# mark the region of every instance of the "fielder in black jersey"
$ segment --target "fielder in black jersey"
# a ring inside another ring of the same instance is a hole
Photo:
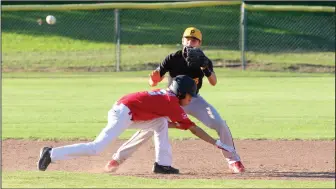
[[[203,79],[205,76],[204,71],[199,68],[195,68],[189,67],[187,63],[183,54],[183,50],[180,50],[167,56],[160,65],[157,69],[160,73],[160,77],[163,77],[168,71],[170,78],[174,78],[178,75],[187,75],[195,80],[195,81],[197,85],[197,94],[202,87]],[[209,60],[208,66],[206,69],[211,73],[212,73],[214,78],[215,78],[215,75],[213,69],[213,65],[211,61]],[[215,85],[217,79],[216,78],[212,84]]]
[[[217,83],[217,78],[213,68],[212,62],[201,52],[203,55],[202,62],[200,67],[191,66],[188,64],[187,53],[186,54],[188,48],[199,48],[202,43],[202,35],[201,31],[194,27],[188,27],[183,34],[182,41],[183,49],[168,55],[162,62],[157,69],[151,72],[149,80],[149,86],[155,86],[162,81],[167,71],[169,75],[168,80],[168,87],[171,83],[172,79],[178,75],[186,75],[194,79],[197,85],[197,97],[192,99],[191,103],[188,105],[183,107],[186,113],[194,117],[200,121],[206,126],[215,130],[218,134],[221,142],[225,144],[228,148],[233,149],[230,151],[222,150],[222,153],[227,161],[230,170],[234,173],[239,173],[244,172],[245,169],[235,148],[230,130],[225,120],[223,120],[217,110],[204,99],[199,93],[203,83],[203,79],[206,80],[214,87]],[[123,144],[113,156],[116,170],[121,163],[127,158],[142,144],[152,137],[154,133],[151,131],[143,131],[136,132],[129,140]]]

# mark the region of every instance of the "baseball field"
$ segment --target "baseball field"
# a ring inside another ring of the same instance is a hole
[[[105,174],[102,170],[103,166],[122,142],[136,131],[129,129],[100,156],[79,158],[72,160],[51,164],[47,172],[38,172],[36,166],[40,148],[45,145],[58,146],[93,139],[105,125],[107,112],[115,100],[126,93],[150,89],[146,83],[148,71],[115,73],[3,73],[3,98],[2,155],[2,187],[204,187],[322,187],[333,187],[335,183],[335,133],[334,129],[335,121],[335,79],[333,75],[320,74],[256,72],[217,69],[219,84],[215,88],[205,84],[202,94],[209,102],[215,106],[228,123],[234,136],[236,144],[248,171],[240,175],[232,175],[228,170],[220,152],[213,147],[199,140],[194,140],[190,132],[171,129],[169,133],[172,141],[175,166],[181,169],[182,174],[177,176],[152,175],[151,168],[154,158],[153,145],[151,141],[142,146],[115,174]],[[207,129],[214,138],[215,133]],[[164,81],[159,87],[165,87]]]
[[[231,174],[219,150],[212,146],[195,138],[190,132],[174,129],[169,130],[173,153],[173,166],[180,169],[181,175],[155,175],[151,171],[154,160],[154,144],[150,140],[136,152],[114,173],[108,174],[103,172],[103,167],[118,147],[136,131],[132,129],[127,130],[100,155],[59,162],[51,164],[45,172],[38,171],[36,166],[41,146],[58,146],[93,140],[105,126],[107,119],[107,112],[116,100],[127,93],[150,89],[147,83],[150,70],[114,72],[114,44],[102,36],[86,40],[75,36],[96,36],[84,34],[87,22],[79,27],[80,31],[64,32],[67,26],[55,12],[62,30],[57,29],[57,24],[53,26],[32,26],[36,18],[22,19],[19,13],[5,13],[2,28],[2,133],[2,188],[9,188],[335,188],[335,52],[314,50],[306,53],[285,52],[272,54],[259,52],[251,55],[251,62],[263,64],[271,63],[276,72],[222,68],[215,68],[219,83],[214,88],[206,82],[201,90],[201,95],[216,108],[229,125],[238,151],[246,168],[246,172],[242,174]],[[170,39],[166,44],[144,44],[153,34],[144,32],[148,37],[134,37],[136,44],[131,44],[131,40],[122,45],[122,63],[143,69],[143,64],[156,63],[178,48],[173,42],[181,40]],[[205,53],[213,59],[226,59],[233,60],[239,58],[240,52],[234,46],[224,50],[219,48],[206,48]],[[284,72],[280,67],[303,65],[314,65],[314,70],[302,72]],[[91,20],[101,32],[111,32],[103,21]],[[62,12],[64,18],[80,16],[83,12]],[[133,23],[127,23],[124,31],[128,37],[138,30],[127,30]],[[200,126],[216,138],[216,133],[192,118]],[[157,88],[167,87],[165,79]],[[92,13],[102,16],[104,11]],[[135,14],[125,19],[131,21]],[[217,29],[207,28],[208,33]],[[227,14],[233,16],[232,11],[228,10]],[[153,24],[161,21],[154,18]],[[94,15],[82,14],[88,18]],[[312,41],[322,41],[313,37]],[[171,37],[176,34],[165,33]],[[221,36],[214,31],[213,35]],[[210,12],[216,11],[208,7]]]

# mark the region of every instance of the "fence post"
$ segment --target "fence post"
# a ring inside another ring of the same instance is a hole
[[[115,38],[116,50],[115,54],[116,56],[116,72],[119,72],[120,70],[120,53],[121,55],[120,46],[120,19],[119,10],[117,9],[116,8],[114,12],[115,18]]]
[[[241,5],[241,20],[240,27],[241,33],[240,31],[241,37],[241,53],[242,69],[245,70],[246,68],[246,55],[245,57],[247,34],[246,30],[247,24],[245,5],[245,2],[243,1]]]

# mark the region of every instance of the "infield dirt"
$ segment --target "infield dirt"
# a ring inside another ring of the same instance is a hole
[[[154,146],[151,140],[146,143],[137,150],[129,159],[125,161],[115,173],[103,173],[104,166],[124,140],[116,140],[101,154],[97,156],[87,156],[65,161],[61,161],[50,164],[47,171],[59,171],[101,173],[104,174],[144,177],[148,178],[191,179],[264,179],[299,180],[335,180],[335,141],[313,141],[295,140],[291,141],[281,140],[236,140],[235,145],[239,153],[246,168],[246,172],[242,174],[231,174],[221,153],[218,149],[200,140],[177,140],[171,141],[173,153],[173,166],[180,169],[181,174],[177,175],[155,175],[151,171],[154,161]],[[36,163],[38,159],[40,148],[44,146],[51,146],[55,147],[87,141],[54,141],[20,140],[7,139],[2,141],[2,171],[37,170]]]

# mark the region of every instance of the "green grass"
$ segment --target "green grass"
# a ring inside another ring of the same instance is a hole
[[[114,15],[112,10],[103,10],[99,11],[62,11],[40,12],[36,11],[2,12],[2,30],[3,68],[8,69],[35,70],[62,70],[74,67],[94,67],[109,66],[113,68],[115,62]],[[203,43],[206,54],[212,59],[239,62],[241,54],[239,50],[239,25],[240,19],[239,6],[220,6],[214,7],[183,9],[145,10],[122,10],[120,15],[121,23],[121,69],[143,69],[147,63],[160,63],[166,55],[180,49],[181,36],[185,28],[194,25],[202,29],[204,41]],[[248,26],[247,59],[253,63],[262,64],[273,63],[285,66],[296,64],[311,64],[335,66],[335,16],[331,13],[285,12],[252,11],[248,13]],[[36,21],[40,18],[44,19],[47,14],[55,15],[57,19],[57,24],[52,26],[46,24],[38,25]]]
[[[215,88],[205,84],[201,92],[202,96],[215,106],[222,116],[228,123],[235,138],[248,138],[257,139],[261,138],[278,139],[334,139],[335,133],[334,129],[335,121],[335,79],[333,75],[323,74],[266,73],[260,72],[247,72],[219,70],[217,74],[219,82]],[[85,74],[61,73],[15,73],[3,75],[2,111],[3,115],[3,138],[39,138],[43,139],[60,138],[64,139],[85,138],[94,138],[105,125],[107,112],[115,101],[123,95],[132,92],[150,89],[147,84],[147,72],[128,72],[124,73]],[[187,131],[173,130],[169,131],[172,138],[178,139],[194,137]],[[133,134],[134,130],[128,130],[120,136],[126,138]],[[206,129],[211,135],[217,136],[212,130]],[[165,83],[161,83],[159,87],[165,87]]]
[[[32,36],[24,34],[3,33],[3,68],[19,69],[23,70],[41,70],[45,69],[54,70],[60,70],[72,67],[78,68],[83,67],[96,67],[107,66],[114,67],[115,63],[115,48],[113,44],[78,40],[55,36],[51,36],[47,38],[44,36]],[[247,54],[248,59],[253,62],[264,63],[274,63],[282,65],[301,64],[317,64],[321,65],[334,66],[334,52],[308,52],[303,54],[293,53],[260,53],[252,52]],[[176,51],[179,47],[168,45],[164,46],[152,45],[121,45],[122,52],[130,52],[128,53],[122,53],[122,60],[121,67],[131,67],[141,69],[141,65],[152,62],[157,64],[169,53]],[[236,51],[208,49],[204,52],[214,60],[239,60],[240,52]],[[22,43],[15,43],[19,40]]]
[[[109,70],[114,70],[115,58],[114,19],[112,10],[92,11],[2,12],[2,68],[19,70],[23,73],[4,73],[2,83],[2,139],[10,138],[41,139],[93,139],[106,124],[107,111],[117,99],[126,93],[150,89],[147,84],[148,71],[134,72],[79,73],[65,72],[72,69],[105,67]],[[216,69],[219,81],[215,88],[206,84],[200,92],[220,113],[227,122],[235,139],[261,139],[335,139],[335,74],[318,74],[279,72],[246,72],[221,69]],[[239,49],[239,6],[214,7],[186,9],[144,10],[121,10],[121,69],[147,69],[149,62],[156,66],[168,54],[181,48],[180,43],[182,33],[185,28],[194,25],[202,30],[204,37],[204,51],[211,59],[239,62],[241,55]],[[264,64],[273,63],[284,67],[300,64],[314,64],[335,67],[335,15],[330,13],[278,12],[257,11],[248,13],[248,48],[247,59],[253,63]],[[66,187],[80,188],[84,187],[111,188],[151,187],[218,188],[313,188],[334,187],[335,181],[229,180],[203,179],[167,180],[85,173],[19,171],[2,173],[2,187],[40,188],[45,187],[61,188]],[[44,19],[49,13],[57,17],[57,24],[52,26],[44,24],[40,26],[36,22],[38,18]],[[169,133],[172,139],[194,138],[189,132],[171,129]],[[128,139],[135,130],[128,130],[119,137]],[[56,73],[24,73],[27,71],[44,71],[42,70],[57,71]],[[206,129],[213,136],[217,137],[214,131]],[[165,87],[165,82],[158,86]]]
[[[120,19],[122,35],[122,40],[124,44],[165,44],[174,45],[180,41],[183,30],[190,25],[198,25],[202,30],[204,34],[204,45],[219,46],[224,46],[229,50],[239,50],[240,5],[227,6],[223,6],[181,9],[141,10],[120,10]],[[335,47],[333,43],[335,39],[334,34],[335,30],[334,22],[335,18],[333,13],[299,12],[250,11],[248,19],[249,29],[253,34],[254,38],[249,46],[253,49],[251,45],[258,46],[263,46],[263,50],[267,50],[270,46],[274,46],[274,39],[278,42],[279,51],[284,51],[290,42],[297,41],[303,44],[309,42],[309,46],[302,46],[302,49],[316,49],[320,50],[320,47],[327,47],[331,51]],[[4,32],[13,32],[34,35],[42,35],[49,34],[83,40],[87,40],[99,42],[114,42],[114,14],[113,10],[99,10],[95,11],[50,11],[46,12],[32,11],[3,12],[2,17],[2,28]],[[48,14],[54,15],[57,19],[57,24],[52,26],[44,24],[40,26],[36,23],[38,18],[44,19]],[[259,41],[270,45],[254,44]],[[316,27],[320,30],[311,30]],[[269,38],[264,38],[267,34]]]
[[[173,180],[169,179],[149,179],[136,177],[120,176],[113,176],[106,174],[78,173],[60,172],[56,171],[50,172],[39,172],[33,171],[27,172],[22,171],[18,172],[3,172],[2,177],[2,187],[5,188],[84,188],[137,188],[141,187],[142,188],[330,188],[334,187],[335,183],[334,181],[301,181],[279,180],[237,180],[197,179],[177,179]]]
[[[136,71],[114,72],[8,72],[2,73],[4,78],[79,78],[88,78],[92,77],[99,78],[111,77],[116,78],[124,78],[124,79],[132,77],[147,77],[150,71],[146,70],[141,71]],[[222,68],[217,68],[219,69],[215,69],[216,75],[219,77],[224,77],[225,80],[228,77],[256,77],[260,78],[265,77],[269,78],[270,77],[301,77],[299,78],[306,77],[335,77],[335,74],[331,73],[308,73],[286,72],[272,72],[241,70],[234,70]]]

